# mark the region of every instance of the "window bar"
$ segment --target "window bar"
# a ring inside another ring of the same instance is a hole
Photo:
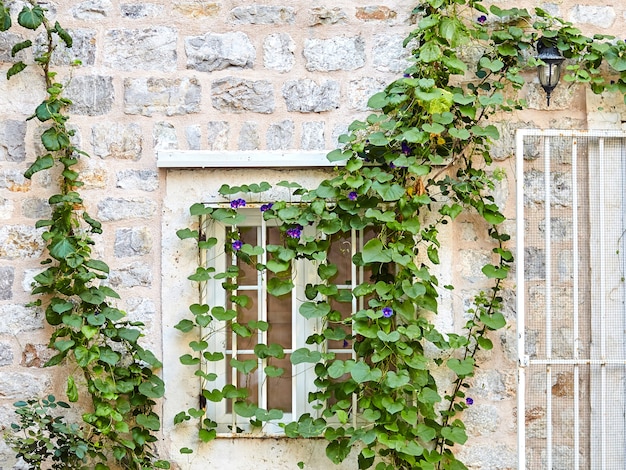
[[[602,361],[606,361],[606,273],[605,256],[606,252],[605,239],[605,194],[604,189],[605,185],[604,170],[605,172],[604,157],[604,138],[598,139],[599,167],[599,203],[600,207],[599,214],[600,270],[600,308],[601,312],[600,317],[600,352]],[[604,363],[600,365],[601,379],[601,401],[600,405],[601,423],[601,456],[602,463],[601,468],[607,468],[606,463],[606,442],[607,438],[606,419],[606,366]]]
[[[231,359],[237,359],[238,354],[237,336],[231,326]],[[237,415],[234,409],[234,399],[232,399],[231,402],[232,428],[231,432],[235,433],[237,428]],[[236,389],[238,386],[238,370],[233,366],[231,369],[231,378],[232,384]],[[236,255],[233,253],[230,258],[231,258],[231,266],[237,264]],[[237,310],[237,305],[232,301],[230,308]],[[231,324],[232,326],[232,319]]]
[[[199,291],[199,302],[201,305],[207,303],[207,297],[208,281],[202,281],[198,283]],[[202,215],[199,219],[199,240],[206,239],[208,219],[206,216]],[[203,268],[207,268],[207,249],[199,249],[199,265]],[[202,377],[200,377],[200,393],[205,388],[206,380]],[[206,374],[207,368],[206,361],[202,361],[200,366]],[[204,335],[204,329],[200,327],[199,335],[201,341]]]
[[[578,206],[577,167],[578,147],[576,137],[572,141],[572,205],[573,211],[572,215],[573,237],[572,253],[573,279],[573,355],[574,361],[579,360],[579,270],[578,222]],[[574,470],[579,470],[580,466],[580,415],[579,392],[579,365],[574,362],[574,373],[573,377],[574,399],[573,407],[574,419]]]
[[[358,233],[355,229],[351,229],[351,241],[350,245],[351,249],[350,257],[351,263],[350,262],[351,270],[351,291],[353,292],[358,285],[362,278],[362,267],[358,267],[359,275],[357,278],[357,266],[352,261],[353,258],[357,251],[357,243],[359,243],[359,250],[361,249],[362,241],[362,236],[357,237]],[[352,422],[354,427],[357,428],[358,401],[357,396],[354,392],[352,395]],[[357,311],[358,303],[353,294],[351,301],[351,308],[353,314]],[[352,344],[352,358],[356,360],[356,354],[354,348],[354,338]],[[351,334],[353,334],[353,327],[351,324]]]
[[[545,190],[544,213],[545,221],[545,308],[546,338],[545,353],[547,361],[551,360],[552,352],[551,303],[551,271],[552,267],[551,252],[551,187],[550,180],[551,176],[550,159],[550,137],[544,137],[544,184]],[[551,387],[552,381],[551,366],[548,362],[546,369],[546,469],[552,469],[552,408]]]
[[[267,287],[265,283],[267,275],[263,275],[263,271],[257,271],[257,320],[268,322],[267,299]],[[267,378],[264,372],[267,363],[267,359],[260,359],[257,372],[258,376],[258,394],[259,408],[268,409],[268,389]],[[267,243],[267,224],[262,216],[260,225],[257,229],[257,241],[263,249],[262,264],[266,266],[267,260],[266,249]],[[257,343],[268,344],[267,331],[259,330],[257,334]]]
[[[621,180],[622,182],[620,190],[622,196],[621,201],[622,212],[626,206],[626,193],[624,190],[624,182],[626,182],[626,146],[623,141],[621,148],[620,156],[621,170]],[[618,246],[619,252],[619,260],[621,273],[626,273],[626,237],[621,236]],[[622,303],[622,313],[621,324],[626,326],[626,304]],[[622,423],[622,430],[621,435],[626,436],[626,416],[623,416]],[[624,345],[619,350],[619,357],[624,358]],[[621,283],[622,287],[621,298],[625,298],[626,294],[624,291],[624,283]],[[623,234],[625,230],[623,219],[620,228]],[[622,366],[621,380],[624,380],[624,373],[626,372]]]

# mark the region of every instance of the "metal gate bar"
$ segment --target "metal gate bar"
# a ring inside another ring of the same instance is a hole
[[[606,259],[607,241],[605,237],[607,226],[604,209],[606,205],[605,186],[605,139],[622,139],[622,146],[626,149],[626,133],[618,131],[586,131],[521,129],[516,136],[517,210],[517,248],[516,252],[517,270],[518,360],[518,470],[525,470],[527,457],[526,436],[526,405],[527,367],[532,365],[545,367],[545,448],[542,454],[546,469],[551,470],[556,463],[554,459],[553,410],[552,387],[554,375],[553,366],[571,366],[573,377],[573,470],[581,470],[581,411],[580,366],[599,367],[599,411],[598,415],[601,446],[599,463],[602,469],[607,469],[607,451],[608,434],[607,411],[607,366],[626,366],[626,358],[607,357],[607,298]],[[570,138],[572,210],[571,219],[572,241],[572,312],[573,332],[571,340],[572,351],[571,358],[565,359],[553,356],[553,322],[552,271],[552,188],[551,145],[554,138]],[[545,335],[544,359],[530,357],[526,351],[525,251],[524,182],[524,142],[527,137],[539,137],[543,139],[543,181],[544,187],[543,214],[545,226],[543,233],[545,273],[544,281]],[[579,138],[590,139],[597,143],[599,188],[598,229],[600,236],[594,241],[599,247],[599,271],[598,288],[601,293],[599,301],[599,358],[581,357],[580,320],[579,240],[577,235],[581,227],[578,215],[579,203]],[[589,377],[593,377],[594,371],[587,369]],[[623,194],[622,208],[626,199]],[[591,407],[595,408],[596,403],[591,403]]]

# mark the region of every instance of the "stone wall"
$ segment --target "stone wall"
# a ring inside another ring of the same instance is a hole
[[[97,238],[99,254],[113,268],[109,282],[124,298],[120,307],[149,326],[146,342],[161,352],[162,300],[163,280],[168,274],[161,271],[163,201],[167,170],[157,169],[156,155],[159,150],[330,150],[351,121],[367,114],[367,98],[403,71],[407,63],[401,42],[411,27],[413,0],[280,2],[253,3],[233,1],[159,0],[132,3],[122,0],[41,2],[72,35],[76,45],[70,50],[58,47],[53,62],[74,103],[70,109],[76,142],[92,156],[81,160],[87,209],[104,222],[104,234]],[[33,67],[7,81],[4,72],[18,59],[32,62],[32,53],[26,50],[11,58],[10,45],[29,37],[29,31],[17,28],[0,35],[0,429],[11,421],[12,402],[27,395],[63,391],[63,372],[41,367],[51,353],[46,347],[48,333],[40,311],[27,305],[31,280],[39,271],[43,245],[34,222],[50,214],[46,199],[54,192],[55,174],[39,173],[30,181],[21,176],[40,149],[38,122],[26,120],[43,98],[41,73]],[[475,379],[475,405],[467,412],[468,424],[475,439],[462,451],[472,467],[484,470],[515,468],[515,318],[512,306],[507,315],[512,327],[500,335],[501,348],[493,353]],[[585,92],[579,87],[559,86],[548,111],[542,89],[534,82],[525,89],[531,110],[514,116],[505,116],[497,123],[504,138],[493,147],[493,157],[510,171],[516,127],[586,127]],[[583,3],[565,0],[547,6],[589,33],[624,32],[626,6],[593,0]],[[470,218],[457,231],[446,234],[457,244],[460,270],[448,274],[472,292],[479,277],[480,252],[475,245],[482,233]],[[512,173],[497,194],[510,217],[515,218]],[[11,453],[0,440],[0,468],[13,468]],[[8,1],[14,19],[24,2]],[[457,298],[449,298],[449,306],[464,311]],[[76,58],[83,64],[79,67],[70,66]],[[502,7],[520,4],[507,0]]]

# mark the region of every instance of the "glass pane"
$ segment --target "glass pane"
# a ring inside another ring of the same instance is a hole
[[[282,359],[272,358],[268,360],[268,365],[283,368],[285,371],[281,377],[268,377],[267,382],[268,404],[268,408],[273,409],[279,409],[287,413],[292,412],[292,379],[291,364],[288,354]]]
[[[238,323],[245,326],[248,322],[258,320],[259,313],[258,300],[258,292],[254,291],[239,291],[237,295],[247,295],[250,299],[249,303],[245,308],[237,305],[237,310],[238,314],[237,319]],[[257,343],[257,332],[255,329],[250,337],[237,336],[237,350],[252,350]],[[227,330],[227,349],[232,349],[232,330],[230,321]]]
[[[352,313],[352,302],[338,302],[332,299],[330,303],[332,309],[338,311],[341,315],[341,321],[351,317]],[[329,350],[334,349],[347,349],[351,348],[351,340],[347,338],[343,340],[327,340],[327,346]],[[349,335],[351,334],[351,324],[345,325],[338,321],[336,322],[329,322],[328,327],[334,330],[337,329],[341,329]]]
[[[267,304],[268,306],[267,315],[270,326],[268,333],[268,343],[276,343],[280,344],[285,348],[291,348],[292,344],[292,338],[291,334],[292,328],[292,300],[291,293],[280,297],[276,297],[268,295]]]
[[[337,265],[338,270],[337,274],[331,279],[332,282],[341,285],[347,285],[351,284],[352,272],[352,256],[351,235],[350,231],[345,233],[339,233],[332,236],[330,248],[328,254],[328,262]]]
[[[237,371],[237,388],[246,388],[248,391],[248,401],[254,403],[258,403],[258,376],[259,378],[258,367],[255,370],[247,374],[243,374],[241,371]],[[248,360],[259,361],[253,354],[242,354],[237,357],[237,361],[250,361]],[[227,382],[233,384],[232,380],[233,378],[233,368],[229,366],[227,369]],[[232,413],[232,400],[227,400],[227,412]],[[226,355],[227,363],[231,364],[232,355]]]
[[[237,259],[237,265],[239,269],[239,275],[237,279],[239,285],[245,286],[258,284],[258,272],[255,267],[258,261],[256,256],[252,256],[250,259],[250,263],[243,261],[239,256]],[[240,227],[239,230],[240,240],[245,244],[249,244],[255,247],[258,243],[258,227]]]

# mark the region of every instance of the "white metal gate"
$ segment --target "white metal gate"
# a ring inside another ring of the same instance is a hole
[[[625,215],[626,201],[626,133],[615,131],[524,130],[518,130],[516,142],[517,202],[517,298],[519,366],[518,389],[519,470],[575,470],[584,469],[601,470],[626,469],[626,317],[624,277],[626,272]]]

